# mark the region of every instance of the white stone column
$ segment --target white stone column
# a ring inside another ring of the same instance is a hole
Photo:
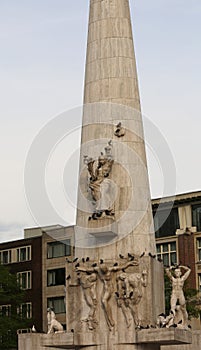
[[[140,102],[130,14],[128,0],[90,0],[89,26],[87,48],[86,67],[84,93],[84,100],[82,138],[80,161],[80,173],[76,233],[76,255],[81,257],[91,255],[100,258],[113,258],[118,257],[119,253],[131,250],[136,254],[140,254],[144,251],[155,253],[155,241],[150,201],[150,196],[148,176],[142,120],[140,109]],[[97,161],[110,139],[112,142],[112,154],[114,162],[109,178],[112,183],[111,187],[115,193],[113,202],[114,212],[114,217],[88,221],[94,209],[89,182],[89,176],[86,165],[84,165],[83,157],[87,155]],[[125,135],[121,137],[115,136],[115,127],[120,122],[125,131]],[[97,236],[100,232],[104,233],[105,237]],[[99,249],[88,250],[87,247],[94,247]],[[113,239],[107,240],[110,234]]]

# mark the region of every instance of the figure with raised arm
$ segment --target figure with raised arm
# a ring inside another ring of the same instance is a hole
[[[179,304],[181,313],[182,313],[182,326],[187,328],[188,324],[188,314],[186,310],[186,302],[183,290],[184,283],[185,281],[189,276],[192,270],[188,267],[180,265],[175,268],[175,266],[172,266],[168,268],[166,268],[166,273],[170,280],[172,284],[172,291],[170,303],[171,305],[171,310],[175,318],[177,310],[178,303]],[[182,276],[182,268],[186,271]],[[173,273],[174,270],[174,275]]]
[[[113,319],[111,306],[110,306],[109,302],[113,293],[114,289],[113,284],[113,273],[122,270],[126,269],[130,266],[135,266],[139,265],[139,264],[138,260],[132,260],[134,261],[130,261],[123,265],[117,266],[110,266],[110,267],[105,264],[100,264],[100,266],[93,267],[89,268],[79,267],[78,266],[77,271],[80,271],[88,273],[96,272],[98,275],[100,279],[103,284],[103,288],[102,292],[101,301],[105,316],[106,321],[108,326],[110,330],[114,327],[115,324]]]

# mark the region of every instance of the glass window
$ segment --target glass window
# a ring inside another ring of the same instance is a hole
[[[22,247],[17,249],[17,261],[20,262],[27,261],[31,260],[31,246],[25,246],[27,247]]]
[[[1,263],[3,264],[7,264],[11,263],[11,250],[4,250],[2,251],[1,252]]]
[[[172,242],[171,241],[170,246],[171,251],[176,251],[176,242]]]
[[[51,242],[47,244],[47,257],[50,258],[55,258],[60,257],[67,256],[71,255],[71,241],[72,240],[68,239],[64,241],[59,241]]]
[[[179,229],[179,223],[178,208],[174,208],[170,211],[169,209],[163,209],[156,211],[158,212],[153,213],[154,215],[154,227],[155,225],[156,238],[171,236],[176,234],[176,230]]]
[[[198,205],[192,205],[192,225],[197,227],[197,230],[198,232],[201,231],[201,204],[196,204]]]
[[[53,298],[48,298],[47,301],[47,307],[51,307],[55,313],[56,314],[60,313],[64,313],[66,312],[65,307],[64,297],[57,297]]]
[[[21,318],[25,318],[28,319],[32,318],[32,303],[30,302],[26,302],[28,303],[23,303],[21,304],[19,309],[18,310],[19,315],[20,313]]]
[[[23,272],[17,273],[18,280],[22,289],[31,289],[31,271],[27,271]]]
[[[198,274],[198,289],[200,293],[201,291],[201,274]]]
[[[58,268],[60,269],[56,269],[47,271],[47,284],[48,286],[65,285],[65,268]]]
[[[0,316],[5,316],[10,317],[11,315],[11,305],[1,305],[0,308]]]
[[[197,247],[198,261],[201,261],[201,238],[198,238],[197,241]]]
[[[175,241],[173,242],[161,244],[157,244],[157,256],[161,259],[162,259],[165,266],[170,266],[176,263],[177,263],[176,243]]]
[[[163,244],[163,252],[168,252],[168,244]]]

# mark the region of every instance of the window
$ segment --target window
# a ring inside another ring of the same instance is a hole
[[[47,284],[48,286],[65,285],[65,268],[58,268],[60,269],[56,269],[47,271]]]
[[[11,315],[11,305],[0,305],[0,316],[5,316],[10,317]]]
[[[18,309],[18,314],[20,314],[21,318],[29,319],[32,318],[32,303],[30,302],[26,302],[28,303],[22,303]]]
[[[26,272],[21,272],[17,273],[18,280],[22,289],[31,289],[31,271],[24,271]]]
[[[198,232],[201,231],[201,204],[196,204],[198,205],[192,205],[192,225],[197,227],[197,230]]]
[[[174,208],[170,211],[169,209],[162,209],[157,211],[154,216],[154,223],[156,235],[156,238],[171,236],[176,234],[176,230],[179,229],[179,223],[178,208]]]
[[[200,293],[201,291],[201,274],[198,274],[198,289]]]
[[[157,256],[162,259],[165,266],[170,266],[176,263],[177,263],[176,245],[176,241],[175,241],[167,243],[159,244],[156,245],[157,249]]]
[[[1,264],[7,264],[11,263],[11,250],[5,250],[1,251],[0,255],[1,259]]]
[[[53,298],[48,298],[47,301],[47,307],[51,307],[55,313],[56,314],[60,313],[64,313],[66,312],[65,307],[64,297],[57,297]]]
[[[71,255],[71,243],[70,239],[68,239],[64,241],[59,241],[51,242],[47,244],[47,257],[50,258],[55,258],[60,257],[67,256]]]
[[[198,238],[197,241],[197,247],[198,257],[198,261],[201,261],[201,238]]]
[[[25,246],[27,247],[22,247],[17,249],[17,262],[20,262],[27,261],[31,260],[31,246]]]

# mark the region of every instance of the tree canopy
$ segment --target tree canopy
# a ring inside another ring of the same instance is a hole
[[[17,349],[17,330],[21,328],[26,328],[31,320],[23,319],[22,317],[20,305],[24,302],[25,298],[25,292],[21,289],[17,279],[17,275],[10,273],[8,268],[0,264],[0,349],[6,350],[7,349]]]

